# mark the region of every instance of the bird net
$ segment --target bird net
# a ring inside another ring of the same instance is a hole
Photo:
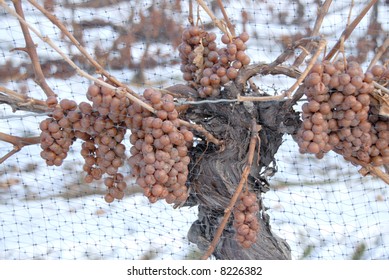
[[[388,192],[389,134],[388,53],[388,1],[245,0],[239,1],[195,1],[47,0],[42,1],[0,1],[0,242],[0,259],[200,259],[210,242],[202,243],[193,226],[213,219],[215,223],[210,231],[214,236],[225,215],[218,207],[209,218],[203,218],[210,202],[226,205],[234,192],[202,192],[203,184],[213,180],[212,157],[217,158],[219,140],[242,136],[241,148],[237,142],[233,147],[240,158],[233,165],[220,155],[218,180],[237,177],[234,187],[240,185],[240,177],[247,177],[221,239],[229,247],[227,239],[236,239],[241,248],[231,245],[231,250],[249,251],[251,245],[261,241],[249,235],[265,229],[247,218],[260,210],[273,234],[288,244],[291,259],[389,259],[389,196]],[[250,111],[251,104],[271,104],[293,98],[300,95],[290,107],[298,117],[284,133],[276,132],[278,145],[271,146],[274,139],[267,134],[267,114],[258,124],[262,125],[259,136],[235,135],[242,132],[234,121],[218,122],[217,109],[223,114],[224,107]],[[250,138],[262,147],[251,160],[252,165],[259,163],[256,175],[244,173]],[[240,78],[241,69],[254,69],[247,79],[241,95],[228,95],[229,85]],[[260,203],[255,200],[254,190],[262,193]],[[172,145],[174,153],[167,151],[164,141]],[[16,15],[23,15],[26,23],[22,25]],[[223,258],[220,250],[212,258]],[[134,103],[129,94],[144,104]],[[236,165],[242,173],[234,174]],[[220,189],[216,182],[210,188]],[[159,168],[157,162],[167,162]],[[336,45],[336,53],[329,56]],[[86,54],[96,63],[92,65]],[[184,113],[187,118],[180,122]]]

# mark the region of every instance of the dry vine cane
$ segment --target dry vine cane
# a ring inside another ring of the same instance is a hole
[[[40,64],[38,56],[36,49],[36,45],[34,43],[28,30],[29,26],[26,24],[24,15],[21,1],[14,0],[13,2],[15,9],[15,13],[8,7],[4,1],[0,1],[0,4],[9,12],[10,10],[14,14],[18,16],[20,24],[26,44],[25,48],[20,48],[17,50],[23,50],[29,55],[32,62],[33,67],[35,76],[34,80],[42,89],[48,97],[55,97],[56,95],[47,83],[42,70]]]
[[[13,145],[13,149],[5,155],[0,158],[0,164],[1,164],[7,159],[19,151],[25,146],[32,145],[40,143],[40,137],[19,137],[10,135],[0,132],[0,141],[2,141],[7,142]]]

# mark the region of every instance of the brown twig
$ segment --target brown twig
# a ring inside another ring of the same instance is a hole
[[[290,95],[292,91],[293,91],[299,86],[299,87],[295,93],[290,101],[286,102],[284,106],[290,106],[296,103],[304,94],[304,92],[301,87],[300,84],[305,78],[317,60],[321,52],[325,49],[326,43],[327,42],[323,39],[319,44],[318,48],[307,67],[301,75],[300,77],[288,91],[290,92],[286,94]]]
[[[277,57],[273,62],[269,64],[269,69],[271,69],[278,65],[279,65],[286,61],[290,56],[294,54],[295,49],[296,49],[303,46],[303,45],[307,43],[311,43],[313,41],[320,41],[323,39],[320,37],[317,36],[313,37],[305,37],[298,40],[292,44],[287,47],[282,54]]]
[[[346,27],[348,27],[350,24],[351,19],[352,11],[354,7],[354,0],[352,0],[349,7],[349,11],[347,19],[347,23]]]
[[[2,157],[0,159],[0,164],[1,164],[7,159],[22,149],[24,146],[36,144],[40,143],[40,137],[22,137],[14,136],[4,133],[0,132],[0,141],[4,141],[9,143],[13,145],[13,150],[12,150]]]
[[[346,36],[342,35],[339,40],[340,41],[339,48],[339,49],[334,58],[334,60],[337,60],[338,55],[341,54],[342,54],[343,64],[344,62],[345,67],[347,67],[347,60],[345,50],[345,37]],[[346,28],[350,25],[352,10],[354,6],[354,1],[352,0],[349,8],[349,12],[347,18]]]
[[[56,16],[52,14],[43,7],[39,5],[36,1],[32,0],[27,0],[40,11],[55,25],[68,37],[73,44],[87,59],[96,69],[97,73],[104,75],[106,78],[119,87],[126,88],[127,91],[133,95],[139,98],[139,95],[132,90],[126,85],[122,83],[109,73],[92,57],[78,41],[61,22],[57,18]]]
[[[204,10],[209,16],[215,25],[224,33],[231,36],[231,35],[228,31],[226,27],[226,24],[222,21],[216,18],[216,17],[203,0],[196,0],[197,2]]]
[[[296,78],[297,79],[301,74],[301,72],[297,69],[289,67],[283,66],[276,66],[272,67],[268,66],[271,64],[262,63],[258,63],[256,64],[248,65],[240,70],[238,76],[235,80],[236,84],[241,87],[244,87],[245,83],[252,77],[258,75],[284,75],[292,78]]]
[[[304,71],[301,75],[292,86],[292,87],[288,89],[285,93],[286,97],[290,97],[292,93],[296,90],[297,86],[298,88],[302,82],[308,74],[313,66],[316,62],[319,56],[322,52],[324,49],[326,45],[326,40],[322,39],[319,41],[319,45],[315,53],[311,59],[308,65]]]
[[[370,173],[372,173],[374,174],[387,184],[389,184],[389,174],[388,174],[384,172],[378,167],[376,167],[361,161],[353,157],[345,157],[346,160],[358,165],[362,166],[362,169],[358,171],[361,175],[365,176]]]
[[[13,112],[20,110],[28,111],[38,113],[48,112],[48,107],[46,103],[46,102],[25,96],[7,88],[0,86],[0,104],[2,103],[7,104],[12,107]]]
[[[369,70],[375,65],[385,52],[388,49],[389,45],[389,37],[387,37],[382,45],[379,47],[378,48],[376,52],[367,69]]]
[[[246,182],[252,166],[255,150],[257,142],[258,140],[258,151],[260,148],[260,138],[258,137],[258,133],[261,129],[261,126],[257,124],[255,120],[252,121],[252,132],[251,130],[252,135],[250,140],[249,147],[247,162],[246,166],[243,170],[240,182],[231,198],[228,206],[225,210],[223,218],[214,236],[212,241],[207,250],[200,259],[204,260],[208,259],[215,249],[218,242],[222,234],[231,214],[232,210],[235,205],[238,198]]]
[[[342,34],[337,42],[327,55],[324,60],[331,60],[331,59],[339,49],[341,45],[342,39],[342,37],[345,42],[347,40],[356,27],[364,17],[370,9],[377,1],[378,0],[371,0],[364,8],[360,13],[342,33]]]
[[[11,98],[20,102],[25,102],[26,100],[26,96],[22,95],[15,91],[2,86],[0,86],[0,93],[2,93],[7,95]]]
[[[189,7],[189,11],[188,20],[191,25],[194,25],[193,9],[193,4],[192,0],[189,0],[189,4],[188,2]]]
[[[40,86],[47,96],[47,97],[52,96],[56,96],[56,95],[47,83],[45,77],[41,68],[39,58],[36,50],[36,46],[34,43],[30,34],[28,26],[25,23],[25,21],[20,21],[19,21],[25,41],[27,47],[22,48],[29,56],[31,60],[34,73],[34,81]],[[22,4],[20,0],[12,0],[14,6],[16,14],[18,14],[20,18],[25,19],[23,11]],[[6,6],[8,7],[3,0],[0,1],[0,2],[3,7]]]
[[[192,128],[193,129],[203,134],[206,138],[208,142],[211,142],[219,146],[221,146],[223,145],[223,141],[217,139],[210,133],[200,125],[193,123],[188,122],[180,119],[179,121],[181,125]]]
[[[243,88],[247,81],[249,79],[255,75],[261,74],[266,75],[270,74],[275,75],[282,74],[294,78],[298,79],[301,75],[300,71],[296,67],[291,67],[279,66],[294,54],[295,49],[308,42],[315,41],[322,41],[323,39],[319,37],[309,37],[307,38],[303,38],[297,41],[292,44],[281,54],[272,62],[268,64],[262,63],[251,65],[245,67],[240,70],[238,76],[235,80],[235,82],[238,88]]]
[[[318,36],[319,32],[323,21],[325,16],[328,12],[330,6],[332,2],[332,0],[326,0],[323,4],[318,10],[318,14],[315,23],[314,27],[311,33],[311,37]],[[297,67],[302,64],[302,63],[307,55],[307,54],[311,52],[312,51],[314,47],[314,43],[313,42],[309,42],[306,47],[306,49],[308,53],[305,52],[303,52],[298,56],[293,64],[293,67]]]
[[[235,28],[232,24],[229,18],[223,5],[222,0],[217,0],[217,2],[221,10],[225,21],[230,32],[233,38],[234,37],[236,36],[235,30]]]

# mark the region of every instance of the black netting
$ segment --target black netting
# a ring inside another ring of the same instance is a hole
[[[0,164],[0,259],[198,259],[202,253],[186,236],[198,213],[198,206],[174,208],[163,200],[151,204],[133,178],[129,164],[124,164],[120,169],[128,186],[124,198],[109,204],[104,200],[107,189],[102,179],[85,184],[84,159],[80,154],[82,142],[79,138],[71,147],[61,166],[47,166],[40,154],[42,149],[39,144],[25,146]],[[300,154],[298,144],[286,133],[275,157],[275,175],[268,178],[270,190],[262,195],[264,207],[268,207],[271,229],[290,245],[292,259],[387,259],[389,255],[389,227],[387,182],[370,175],[362,176],[358,171],[362,168],[345,160],[341,154],[330,151],[321,160],[310,154]],[[185,83],[180,72],[180,60],[178,48],[183,30],[188,25],[189,1],[54,1],[43,1],[45,8],[56,16],[100,65],[117,79],[140,95],[147,88],[161,89],[172,85]],[[7,97],[14,96],[13,102],[25,96],[45,101],[47,96],[34,81],[34,71],[29,57],[23,49],[25,45],[24,36],[17,19],[4,9],[0,8],[0,101],[0,157],[6,156],[14,147],[8,136],[32,138],[40,134],[40,122],[48,117],[40,109],[32,110],[27,98],[10,107]],[[289,46],[301,38],[310,37],[321,1],[261,1],[247,0],[243,1],[222,1],[230,18],[238,33],[246,31],[251,35],[246,52],[252,63],[271,63]],[[62,99],[89,102],[86,95],[88,88],[93,82],[80,75],[51,47],[31,32],[32,39],[36,43],[40,64],[49,87]],[[344,44],[344,54],[355,57],[365,71],[388,35],[388,5],[383,1],[379,1],[361,21]],[[61,31],[38,10],[26,1],[22,1],[25,20],[42,35],[51,39],[78,67],[94,77],[101,76]],[[334,1],[324,19],[319,33],[327,40],[327,53],[338,40],[346,27],[370,1]],[[251,80],[263,94],[278,95],[289,88],[296,80],[283,75],[258,75]],[[222,33],[212,22],[207,14],[193,1],[195,22],[220,37]],[[306,49],[296,48],[284,65],[288,67]],[[223,17],[216,1],[206,1],[217,17]],[[126,154],[130,157],[129,129],[123,141],[127,148]],[[383,65],[388,57],[385,49],[376,64]],[[300,66],[302,72],[312,56],[313,50]],[[299,112],[306,99],[293,106]],[[14,9],[11,1],[4,1],[10,9]]]

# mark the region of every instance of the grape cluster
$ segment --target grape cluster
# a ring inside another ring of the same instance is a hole
[[[73,123],[79,120],[80,116],[78,111],[76,102],[66,99],[60,101],[60,105],[54,110],[51,118],[47,118],[40,123],[41,135],[41,157],[46,160],[47,165],[51,166],[55,165],[60,166],[66,157],[71,145],[74,141],[75,136],[74,131],[72,128]]]
[[[86,102],[81,102],[79,106],[82,116],[79,122],[74,125],[74,129],[84,134],[83,138],[78,137],[85,141],[82,145],[81,155],[83,156],[85,161],[83,169],[87,174],[84,181],[88,183],[101,179],[104,174],[109,175],[103,180],[108,189],[108,193],[104,196],[107,202],[111,202],[115,199],[121,199],[124,195],[124,191],[127,186],[123,179],[123,175],[117,171],[124,164],[125,154],[125,147],[122,143],[127,129],[125,121],[127,117],[127,109],[130,105],[129,101],[123,93],[104,87],[93,84],[88,88],[87,95],[88,100],[92,101],[92,105]]]
[[[238,72],[241,67],[250,63],[250,57],[244,52],[247,48],[246,42],[248,41],[249,37],[248,33],[244,32],[237,37],[233,38],[226,34],[222,36],[221,40],[226,46],[219,49],[216,42],[216,34],[212,32],[207,32],[197,26],[190,26],[183,31],[182,38],[182,42],[179,47],[179,52],[181,60],[181,70],[183,74],[183,78],[198,89],[198,95],[202,98],[219,96],[221,87],[238,76]]]
[[[93,84],[88,88],[87,95],[88,100],[92,101],[92,105],[87,102],[82,102],[78,104],[74,101],[66,99],[61,100],[59,104],[52,112],[51,117],[41,122],[40,127],[42,131],[41,136],[41,146],[43,150],[40,156],[45,159],[48,165],[61,165],[72,143],[77,139],[83,140],[81,154],[84,159],[83,169],[87,174],[84,180],[86,183],[90,183],[94,180],[100,180],[106,173],[107,175],[104,182],[108,189],[108,193],[104,196],[107,202],[111,202],[115,199],[121,199],[124,195],[124,191],[127,186],[122,174],[117,171],[124,164],[125,154],[125,147],[122,143],[127,129],[126,118],[127,120],[127,109],[130,105],[129,101],[123,93],[115,91],[111,89]]]
[[[307,103],[303,104],[302,108],[303,112],[303,121],[302,126],[298,133],[298,144],[302,153],[306,152],[315,154],[320,159],[324,153],[334,150],[346,157],[354,157],[364,162],[370,162],[369,150],[371,145],[371,140],[370,133],[371,125],[368,119],[368,115],[370,100],[369,94],[374,90],[373,84],[367,79],[360,66],[357,62],[351,61],[346,63],[342,60],[339,60],[334,63],[327,61],[315,64],[310,73],[305,80],[304,85],[304,91],[308,99]]]
[[[310,73],[304,81],[304,92],[308,100],[302,107],[303,124],[297,134],[297,140],[301,153],[313,153],[320,159],[324,153],[332,150],[342,155],[346,158],[355,158],[365,163],[372,163],[377,166],[387,163],[389,151],[388,145],[389,137],[388,122],[378,116],[371,105],[371,94],[374,90],[373,80],[378,81],[386,72],[383,66],[374,66],[370,72],[365,73],[357,62],[340,60],[333,63],[328,61],[315,64]]]
[[[259,231],[259,224],[257,214],[259,207],[257,203],[257,199],[255,193],[250,192],[246,192],[241,194],[239,200],[236,204],[233,212],[234,218],[233,225],[236,231],[236,238],[239,243],[244,248],[249,248],[252,244],[256,242],[257,235]]]
[[[154,115],[136,103],[132,104],[128,109],[128,125],[131,129],[130,141],[133,146],[130,148],[131,156],[128,161],[131,168],[132,175],[137,178],[137,184],[143,188],[145,196],[153,203],[160,199],[165,199],[167,203],[181,203],[186,201],[188,194],[186,184],[188,173],[188,166],[190,159],[188,155],[188,147],[192,146],[193,134],[185,127],[180,125],[178,118],[178,114],[172,96],[166,94],[162,94],[159,90],[147,89],[143,93],[144,101],[156,110],[156,114]]]

